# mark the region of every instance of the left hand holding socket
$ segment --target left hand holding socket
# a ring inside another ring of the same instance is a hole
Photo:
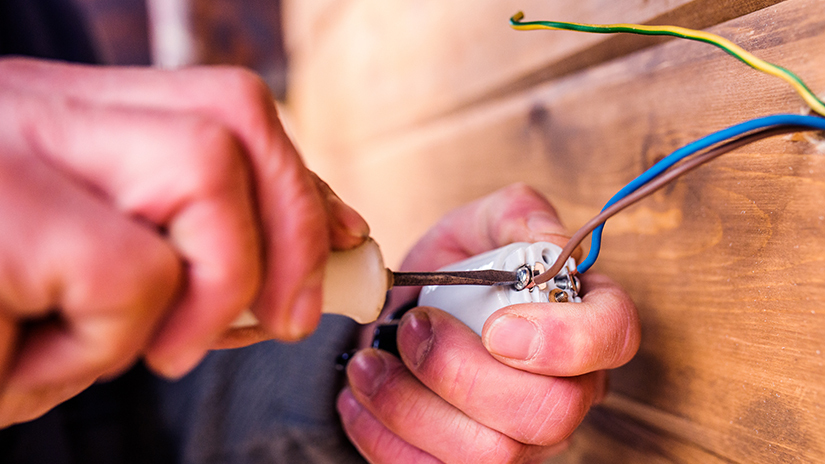
[[[537,460],[559,452],[591,406],[605,396],[607,375],[604,370],[626,363],[638,349],[640,334],[638,315],[628,295],[606,277],[590,274],[583,279],[583,303],[534,303],[509,306],[494,312],[484,325],[481,338],[453,316],[435,308],[421,307],[409,311],[399,323],[397,338],[401,360],[381,350],[364,349],[353,357],[347,368],[349,384],[339,395],[338,406],[347,435],[371,462],[520,462]],[[525,186],[511,186],[449,214],[414,247],[401,269],[434,269],[516,241],[549,241],[563,246],[567,238],[553,208],[540,195]],[[400,288],[393,290],[387,312],[414,298],[416,289]]]

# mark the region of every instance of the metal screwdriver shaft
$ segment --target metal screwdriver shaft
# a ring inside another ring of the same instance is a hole
[[[489,286],[498,285],[517,285],[520,281],[519,277],[515,271],[490,270],[482,270],[478,271],[451,271],[429,272],[392,272],[393,281],[391,286],[416,286],[439,285],[485,285]]]

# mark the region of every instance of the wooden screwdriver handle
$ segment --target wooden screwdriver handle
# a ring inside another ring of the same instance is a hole
[[[386,293],[391,284],[390,272],[384,265],[379,245],[370,237],[365,243],[352,250],[335,251],[330,254],[326,265],[323,286],[323,303],[322,312],[345,315],[362,324],[371,322],[377,319],[384,304]],[[258,321],[250,310],[245,310],[232,324],[232,328],[247,327],[257,325]]]

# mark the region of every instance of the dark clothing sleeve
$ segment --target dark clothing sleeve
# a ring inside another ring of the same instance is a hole
[[[294,344],[264,342],[246,348],[213,352],[192,372],[179,381],[171,382],[155,377],[140,365],[114,381],[95,385],[37,420],[0,430],[0,462],[12,464],[153,464],[176,463],[289,464],[361,464],[365,462],[346,438],[334,407],[343,379],[334,366],[336,356],[351,347],[357,325],[349,319],[339,316],[324,316],[318,330],[307,340]]]
[[[96,53],[86,26],[80,13],[71,0],[0,0],[0,55],[20,55],[40,58],[55,59],[83,63],[98,63]]]
[[[353,346],[357,324],[343,316],[325,315],[318,329],[308,340],[294,344],[264,342],[243,349],[213,352],[196,370],[179,382],[169,383],[159,381],[156,386],[161,421],[166,436],[173,437],[179,452],[179,463],[266,463],[361,464],[365,462],[344,435],[335,406],[337,395],[343,385],[343,374],[335,369],[335,357]]]

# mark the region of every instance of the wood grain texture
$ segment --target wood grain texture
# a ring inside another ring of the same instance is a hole
[[[542,67],[486,94],[470,104],[476,104],[480,101],[506,95],[601,63],[624,56],[636,51],[675,39],[666,37],[643,36],[628,34],[607,35],[603,40],[575,53],[547,63]],[[784,0],[754,0],[722,2],[711,0],[695,0],[675,7],[644,23],[652,25],[675,25],[696,29],[704,29],[778,3]]]
[[[588,418],[569,451],[553,463],[689,462],[760,463],[785,462],[825,462],[825,206],[825,155],[806,139],[795,135],[762,141],[712,162],[608,222],[599,270],[612,276],[630,291],[642,314],[644,340],[638,357],[612,374],[615,393]],[[804,104],[785,83],[753,71],[713,47],[684,41],[672,41],[481,101],[401,131],[359,142],[339,143],[353,126],[374,124],[353,109],[351,122],[332,128],[318,123],[320,141],[299,140],[300,145],[336,147],[335,157],[314,158],[335,189],[366,216],[390,263],[395,265],[412,242],[447,210],[515,181],[527,182],[549,196],[570,228],[581,226],[619,188],[670,151],[705,134],[749,118],[781,112],[798,113]],[[825,83],[825,0],[788,0],[711,28],[764,58],[791,69],[822,94]],[[402,88],[417,77],[398,69],[384,76]],[[349,113],[350,96],[324,102],[343,114]]]
[[[731,464],[735,462],[725,458],[703,448],[702,444],[686,441],[675,435],[649,425],[633,417],[603,405],[595,407],[590,413],[587,420],[573,435],[570,448],[566,452],[547,460],[545,464],[635,463],[656,464],[674,463],[705,464]],[[615,393],[607,399],[606,404],[621,401]]]
[[[293,49],[290,69],[293,88],[290,92],[302,138],[309,141],[323,141],[324,145],[307,147],[312,150],[335,151],[341,147],[403,129],[422,121],[512,89],[555,77],[656,44],[656,40],[635,37],[551,32],[516,32],[509,27],[508,18],[522,8],[529,18],[600,22],[668,22],[703,28],[771,4],[778,0],[705,0],[631,1],[593,0],[555,2],[528,0],[517,2],[488,1],[484,2],[426,0],[399,2],[378,2],[366,0],[349,0],[324,9],[314,23],[299,13],[309,7],[299,8],[295,18],[287,17],[288,27],[301,27],[301,20],[306,23],[299,37],[309,34],[313,41],[312,48]]]

